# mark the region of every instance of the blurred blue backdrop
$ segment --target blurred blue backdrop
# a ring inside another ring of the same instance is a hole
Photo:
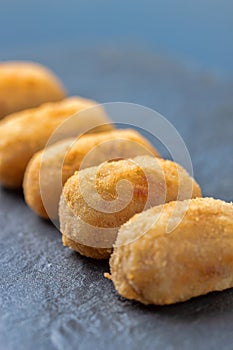
[[[233,0],[146,0],[142,1],[132,0],[120,0],[116,1],[108,0],[42,0],[38,1],[26,0],[0,0],[0,24],[1,28],[0,43],[0,59],[7,59],[7,53],[17,55],[17,50],[24,48],[35,48],[53,45],[64,49],[68,45],[72,45],[77,48],[95,46],[104,47],[108,45],[119,47],[130,46],[165,54],[187,62],[195,66],[233,76]]]

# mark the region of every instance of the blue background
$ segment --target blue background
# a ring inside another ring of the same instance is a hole
[[[138,47],[141,51],[148,50],[176,58],[193,67],[199,67],[229,76],[233,76],[233,2],[229,0],[148,0],[141,1],[125,0],[114,1],[110,0],[46,0],[35,1],[29,0],[2,0],[0,14],[0,59],[17,58],[18,52],[28,48],[35,49],[48,46],[58,47],[60,51],[70,46],[77,48],[98,46],[105,47],[110,45],[116,47]]]

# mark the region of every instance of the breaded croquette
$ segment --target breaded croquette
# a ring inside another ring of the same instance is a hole
[[[45,102],[53,102],[58,101],[64,98],[66,94],[61,82],[49,69],[37,63],[20,61],[8,61],[0,63],[0,119],[9,114],[22,110],[36,107]]]
[[[162,305],[180,302],[214,291],[220,291],[233,286],[233,205],[220,200],[209,198],[198,198],[185,201],[171,202],[161,206],[154,207],[133,217],[120,228],[110,261],[111,273],[111,278],[119,294],[126,298],[137,300],[145,304],[155,304]]]
[[[65,128],[64,133],[58,130],[54,138],[54,142],[58,141],[67,137],[76,136],[80,133],[82,133],[89,129],[91,132],[96,131],[112,130],[111,124],[101,126],[93,131],[95,126],[109,122],[105,114],[104,110],[93,101],[77,97],[71,97],[59,102],[47,103],[37,108],[22,111],[11,115],[3,119],[0,123],[0,183],[6,187],[15,188],[21,187],[25,170],[28,163],[32,156],[38,151],[44,148],[53,132],[66,121]]]
[[[201,191],[198,185],[181,166],[171,161],[148,156],[140,156],[135,158],[110,162],[106,162],[97,167],[88,168],[77,172],[67,181],[64,187],[60,202],[59,214],[60,220],[60,228],[63,235],[63,243],[68,246],[84,255],[99,259],[108,257],[111,253],[112,246],[115,241],[118,229],[123,224],[130,219],[133,215],[153,206],[178,199],[181,200],[201,196]]]

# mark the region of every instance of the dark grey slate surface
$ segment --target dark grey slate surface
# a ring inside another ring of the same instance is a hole
[[[143,306],[138,303],[127,301],[117,295],[110,281],[104,279],[103,272],[108,270],[108,262],[97,262],[84,258],[62,246],[60,234],[52,225],[36,217],[25,205],[22,194],[0,189],[0,350],[56,349],[148,349],[232,349],[233,335],[233,291],[229,290],[221,293],[214,293],[177,305],[167,307]],[[156,109],[168,118],[176,127],[184,138],[193,160],[195,176],[202,186],[204,195],[212,195],[229,201],[233,200],[232,180],[233,170],[232,148],[233,124],[233,83],[216,77],[207,72],[192,72],[187,68],[165,58],[137,50],[123,49],[88,49],[80,51],[67,47],[67,50],[54,49],[18,53],[17,58],[29,58],[39,60],[53,67],[63,79],[71,94],[77,93],[96,99],[101,102],[118,101],[127,101],[142,104]],[[13,58],[12,54],[1,58]]]

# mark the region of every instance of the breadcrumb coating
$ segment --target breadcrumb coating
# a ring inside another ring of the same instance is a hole
[[[70,136],[76,136],[79,132],[82,133],[85,128],[90,129],[98,124],[109,123],[109,122],[102,108],[97,106],[96,102],[78,97],[71,97],[59,102],[49,103],[44,104],[37,108],[25,110],[11,115],[0,121],[0,183],[6,187],[15,188],[20,188],[22,184],[24,173],[27,165],[32,156],[38,151],[44,148],[50,137],[57,128],[64,122],[68,120],[71,125],[69,124],[70,132],[75,134]],[[111,130],[112,126],[109,124],[90,131],[100,131]],[[57,133],[56,138],[54,138],[54,142],[61,140],[68,136],[62,133]],[[82,110],[85,118],[81,117],[77,114],[77,118],[68,119]]]
[[[180,302],[214,291],[220,291],[233,286],[233,204],[211,198],[197,198],[192,200],[168,203],[162,206],[154,207],[140,214],[136,215],[123,225],[119,231],[116,243],[110,261],[111,274],[113,283],[119,294],[129,299],[137,300],[145,304],[155,304],[162,305]],[[169,223],[174,223],[173,230],[168,230]]]
[[[48,102],[53,102],[58,101],[64,98],[66,94],[64,87],[58,78],[47,68],[39,64],[31,62],[15,61],[0,62],[0,119],[9,114],[22,110],[38,106],[43,103]]]
[[[96,248],[105,248],[109,250],[115,241],[119,227],[131,218],[134,214],[139,213],[150,207],[178,199],[182,200],[188,198],[201,196],[201,191],[198,185],[181,166],[171,161],[148,156],[140,156],[135,158],[104,163],[98,167],[89,168],[76,172],[73,176],[69,178],[64,187],[60,202],[59,214],[61,233],[78,244],[76,248],[70,247],[85,255],[84,247],[80,252],[80,243],[84,246],[88,247],[88,256],[90,256],[90,246],[94,254],[95,259],[97,255]]]

